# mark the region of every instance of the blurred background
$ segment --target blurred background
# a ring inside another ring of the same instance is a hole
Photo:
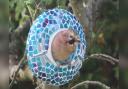
[[[8,1],[4,0],[0,0],[0,89],[8,89],[9,85],[8,87],[9,81],[9,71],[8,66],[9,68],[8,57],[8,27],[9,29],[8,18],[9,14],[7,13],[9,13],[8,6]]]
[[[20,60],[23,56],[28,32],[32,23],[36,18],[39,14],[48,9],[56,8],[62,8],[67,10],[76,15],[82,25],[83,25],[85,34],[86,34],[87,46],[86,57],[87,57],[92,54],[99,53],[109,55],[115,58],[120,59],[120,63],[115,65],[113,65],[107,61],[103,61],[95,59],[95,58],[87,60],[84,62],[79,74],[77,75],[75,79],[70,82],[70,83],[60,87],[63,89],[69,89],[73,86],[81,82],[86,80],[90,80],[99,81],[111,87],[111,89],[119,89],[119,85],[121,89],[128,89],[128,57],[127,53],[128,49],[128,17],[127,19],[128,13],[128,1],[126,0],[121,0],[121,3],[117,0],[62,0],[8,0],[10,1],[4,0],[0,0],[0,72],[0,89],[7,89],[8,87],[9,78],[10,74],[11,68],[19,63]],[[27,77],[24,81],[20,79],[15,82],[12,88],[13,89],[35,89],[36,85],[31,81],[27,80]],[[103,89],[101,88],[93,85],[89,85],[87,89]],[[85,85],[78,88],[81,89],[85,89]],[[9,44],[9,49],[8,47]]]

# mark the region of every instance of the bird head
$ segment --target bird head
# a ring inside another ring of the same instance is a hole
[[[65,38],[67,45],[71,46],[75,46],[76,43],[80,42],[80,39],[79,38],[73,30],[69,30],[62,32],[64,38]]]
[[[52,43],[52,49],[51,47],[52,51],[52,54],[54,59],[58,61],[62,61],[68,58],[71,53],[75,51],[77,45],[80,41],[80,40],[76,33],[72,30],[63,30],[65,31],[60,31],[59,34],[58,32],[54,38],[53,42]]]

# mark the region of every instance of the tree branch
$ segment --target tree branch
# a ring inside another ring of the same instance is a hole
[[[111,56],[104,54],[91,54],[90,56],[85,59],[87,59],[91,58],[92,59],[93,58],[102,60],[107,61],[114,65],[115,64],[119,64],[119,59],[117,59]]]
[[[86,84],[89,85],[89,84],[94,85],[100,86],[105,89],[110,89],[110,87],[98,81],[90,81],[86,80],[88,81],[84,81],[72,87],[71,89],[76,89],[78,87]]]
[[[14,82],[16,79],[16,77],[20,69],[20,67],[24,60],[26,59],[26,55],[24,54],[18,65],[18,67],[16,71],[15,73],[14,71],[14,76],[10,84],[9,83],[9,88],[11,89],[12,85],[13,87]]]

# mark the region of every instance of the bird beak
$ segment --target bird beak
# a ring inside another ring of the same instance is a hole
[[[80,41],[81,40],[77,37],[74,39],[76,40],[74,41],[79,43]]]

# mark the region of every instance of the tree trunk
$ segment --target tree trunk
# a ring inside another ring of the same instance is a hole
[[[70,4],[71,8],[72,6],[73,12],[79,20],[82,25],[84,29],[84,31],[86,35],[86,39],[88,46],[90,46],[87,50],[90,50],[88,49],[92,47],[91,46],[93,43],[92,34],[92,30],[93,32],[96,28],[96,21],[97,17],[99,14],[99,12],[98,12],[104,1],[105,2],[109,2],[113,0],[69,0],[71,5]]]
[[[91,42],[90,39],[91,41],[90,37],[94,26],[93,27],[94,24],[92,12],[94,11],[92,8],[92,1],[95,1],[93,0],[78,0],[80,1],[76,0],[70,0],[70,3],[73,10],[73,12],[79,20],[82,25],[84,29],[85,35],[86,33],[86,38],[87,42]]]

